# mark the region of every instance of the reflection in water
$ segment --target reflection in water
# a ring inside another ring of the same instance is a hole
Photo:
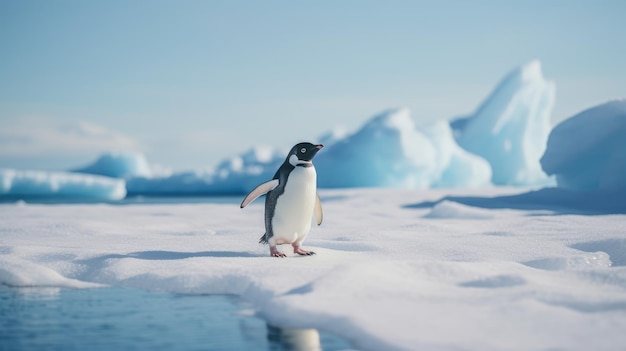
[[[275,327],[267,324],[267,336],[270,346],[270,350],[301,351],[321,351],[320,335],[316,329],[306,329],[284,328]]]
[[[284,329],[268,326],[265,320],[257,317],[253,310],[242,310],[244,304],[234,297],[219,295],[182,295],[121,288],[81,289],[35,288],[10,288],[0,284],[0,350],[61,350],[68,351],[81,350],[100,351],[121,350],[181,351],[192,350],[267,350],[276,351],[315,350],[334,351],[350,349],[350,344],[345,340],[329,334],[311,329]]]
[[[28,301],[46,300],[50,301],[58,299],[60,294],[61,289],[54,287],[23,287],[21,288],[13,289],[20,297],[22,299]],[[3,291],[8,291],[9,287],[4,285],[0,285],[0,289],[3,289]]]

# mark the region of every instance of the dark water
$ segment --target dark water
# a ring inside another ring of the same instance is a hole
[[[283,329],[270,326],[261,319],[244,312],[246,308],[235,297],[216,295],[181,295],[122,288],[82,289],[31,288],[9,288],[0,285],[0,350],[91,350],[96,351],[149,350],[154,351],[167,350],[350,350],[350,344],[340,338],[311,329]]]

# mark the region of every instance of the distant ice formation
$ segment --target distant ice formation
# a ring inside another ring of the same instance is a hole
[[[390,187],[414,189],[418,188],[478,186],[488,184],[491,172],[487,162],[463,150],[456,144],[449,126],[445,121],[420,129],[416,128],[410,116],[410,112],[407,108],[386,111],[376,116],[364,125],[360,130],[336,142],[319,154],[315,161],[318,172],[318,183],[320,187],[336,188],[341,187]]]
[[[117,178],[150,177],[152,173],[149,165],[144,154],[140,153],[122,152],[110,152],[102,155],[92,164],[83,168],[75,170],[76,172],[100,175]]]
[[[489,163],[484,159],[465,150],[458,145],[454,139],[452,130],[448,122],[441,121],[421,129],[423,133],[430,141],[434,147],[436,155],[436,164],[432,187],[450,188],[469,187],[478,187],[490,184],[492,173]]]
[[[373,117],[355,132],[349,133],[341,129],[332,130],[318,138],[326,147],[315,159],[319,188],[362,187],[386,187],[407,189],[477,187],[488,185],[545,185],[551,183],[554,175],[560,189],[589,190],[626,190],[626,100],[616,100],[586,110],[561,123],[551,131],[550,116],[554,102],[555,85],[543,77],[539,61],[533,61],[516,69],[504,78],[473,115],[449,123],[444,121],[417,128],[407,108],[387,110]],[[223,161],[212,170],[166,173],[150,166],[142,153],[106,153],[90,165],[72,172],[56,172],[0,170],[0,198],[61,198],[115,200],[123,198],[126,194],[167,195],[221,195],[246,193],[259,184],[271,178],[286,156],[287,150],[277,150],[271,147],[258,146]]]
[[[492,181],[495,185],[521,185],[544,184],[548,181],[547,175],[542,171],[539,160],[544,151],[551,128],[550,119],[555,97],[555,84],[542,76],[540,61],[533,61],[514,70],[504,78],[472,116],[452,122],[458,143],[465,149],[486,159],[490,164],[493,172]]]
[[[315,159],[318,176],[318,186],[322,188],[355,187],[390,187],[411,189],[437,187],[474,187],[489,184],[491,175],[490,165],[484,160],[464,150],[457,145],[447,122],[442,122],[420,129],[415,126],[407,108],[386,111],[375,116],[354,133],[350,134],[334,131],[319,138],[325,142],[326,147]],[[132,177],[127,180],[128,194],[172,195],[177,194],[234,194],[245,193],[259,184],[271,178],[285,158],[287,150],[279,150],[269,147],[255,147],[243,153],[224,160],[212,171],[189,172],[177,173],[164,177]]]
[[[127,180],[128,194],[169,195],[183,195],[202,194],[225,195],[246,193],[259,184],[272,178],[276,170],[284,160],[285,156],[272,148],[264,146],[256,146],[241,154],[222,161],[213,171],[199,171],[181,172],[166,176],[155,176],[150,178],[140,177],[135,177]]]
[[[95,200],[110,201],[123,199],[126,195],[125,180],[93,175],[89,175],[67,172],[27,171],[7,169],[0,169],[0,197],[22,199],[58,199]]]
[[[390,187],[413,188],[427,188],[433,181],[436,160],[434,147],[425,136],[416,129],[408,109],[399,109],[384,112],[376,116],[355,133],[331,145],[316,157],[315,162],[318,173],[318,183],[320,187],[338,188],[343,187]]]
[[[545,173],[556,175],[558,186],[562,188],[577,190],[626,190],[626,99],[608,102],[583,111],[557,125],[552,131],[549,137],[545,153],[541,159],[541,164]]]
[[[248,192],[257,185],[272,178],[274,174],[286,157],[286,152],[280,152],[269,146],[258,146],[252,148],[240,155],[222,161],[216,168],[213,182],[216,189],[232,193],[241,192]]]

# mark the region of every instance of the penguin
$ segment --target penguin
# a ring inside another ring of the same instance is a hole
[[[260,238],[259,243],[265,243],[270,245],[270,254],[274,257],[287,257],[277,249],[277,245],[286,244],[291,244],[295,254],[304,255],[314,255],[314,252],[303,249],[301,245],[311,228],[311,220],[314,215],[318,227],[322,222],[323,216],[320,198],[316,191],[317,175],[312,159],[324,146],[320,144],[316,145],[308,142],[304,142],[294,145],[283,163],[276,172],[273,179],[259,185],[248,194],[241,203],[240,208],[243,208],[263,194],[267,194],[265,201],[265,234]]]

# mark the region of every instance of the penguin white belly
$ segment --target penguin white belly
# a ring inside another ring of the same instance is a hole
[[[314,167],[295,167],[289,175],[283,194],[277,200],[274,215],[272,220],[273,240],[277,244],[291,244],[295,242],[301,243],[304,239],[310,230],[316,198],[316,172]]]

